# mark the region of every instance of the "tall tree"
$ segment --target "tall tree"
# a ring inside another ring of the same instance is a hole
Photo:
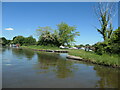
[[[43,34],[45,34],[49,32],[52,32],[53,30],[51,27],[47,26],[43,27],[38,27],[37,31],[36,29],[37,33],[38,37],[39,37]]]
[[[79,36],[80,35],[79,32],[74,31],[76,30],[76,27],[74,26],[70,26],[67,24],[63,22],[57,25],[58,28],[59,38],[58,37],[60,44],[61,42],[61,45],[67,44],[69,46],[72,42],[76,41],[74,40],[75,36]]]
[[[54,45],[55,40],[54,36],[52,32],[53,30],[52,31],[51,27],[47,26],[45,27],[39,27],[39,29],[37,29],[37,33],[39,37],[38,44],[39,45],[52,45],[53,44]]]
[[[98,19],[100,23],[101,27],[99,30],[97,27],[97,31],[102,35],[104,40],[105,40],[111,37],[112,31],[113,31],[112,20],[113,16],[115,16],[116,7],[116,3],[114,2],[115,3],[109,2],[101,2],[97,4],[94,9],[95,9],[95,12]]]

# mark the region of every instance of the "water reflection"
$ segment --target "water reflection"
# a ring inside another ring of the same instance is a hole
[[[31,60],[35,54],[34,51],[27,49],[25,50],[24,48],[23,51],[24,55],[29,59],[27,60]]]
[[[99,76],[99,80],[97,80],[95,86],[93,87],[98,88],[116,88],[120,87],[120,80],[119,82],[120,70],[117,68],[107,67],[99,65],[92,64],[90,63],[84,62],[80,61],[82,62],[77,61],[73,61],[74,63],[75,65],[75,63],[78,64],[78,63],[81,64],[85,64],[87,66],[92,66],[93,68],[94,71],[95,69],[96,75],[98,78]],[[92,74],[92,73],[93,72],[89,73]],[[80,71],[80,68],[79,69]]]
[[[95,87],[106,88],[107,88],[110,87],[108,88],[118,87],[118,82],[119,78],[118,80],[118,74],[120,74],[120,70],[119,72],[118,69],[109,68],[101,66],[96,66],[95,65],[94,70],[96,70],[96,73],[98,77],[99,75],[100,79],[97,83]]]
[[[29,60],[31,60],[32,59],[34,55],[34,51],[27,49],[15,48],[13,48],[12,51],[13,54],[20,58],[22,58],[24,56]]]
[[[12,54],[15,55],[19,58],[19,57],[23,57],[24,56],[23,51],[23,49],[16,48],[12,48]]]
[[[37,53],[38,57],[38,61],[39,63],[37,67],[38,68],[39,66],[39,69],[53,69],[49,71],[54,71],[55,72],[57,77],[60,78],[64,78],[73,76],[74,72],[73,74],[73,69],[75,69],[72,62],[66,61],[66,59],[62,57],[61,59],[59,55],[59,54],[45,53],[41,52],[43,53],[38,52],[40,53]]]
[[[0,53],[4,53],[7,49],[8,48],[1,48],[0,51]]]

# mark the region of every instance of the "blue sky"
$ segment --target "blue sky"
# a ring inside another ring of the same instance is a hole
[[[21,35],[27,37],[31,35],[33,35],[33,37],[37,38],[36,35],[36,29],[38,29],[38,26],[44,27],[45,26],[50,26],[54,29],[58,28],[57,27],[56,25],[62,22],[66,22],[67,24],[73,26],[74,24],[77,28],[77,30],[75,30],[80,32],[80,36],[78,36],[74,39],[76,40],[75,44],[93,44],[99,41],[101,41],[103,40],[101,35],[97,32],[95,27],[93,26],[99,27],[100,25],[98,21],[94,12],[93,7],[96,3],[90,2],[50,2],[10,2],[3,2],[2,7],[3,11],[2,12],[2,32],[2,36],[6,37],[7,39],[11,39],[15,36]],[[118,25],[118,12],[115,17],[113,19],[113,23],[114,29],[117,29]],[[12,28],[15,30],[5,30],[5,28]]]

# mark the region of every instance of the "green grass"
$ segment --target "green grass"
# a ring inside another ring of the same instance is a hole
[[[98,55],[93,52],[87,52],[83,50],[79,50],[65,49],[61,49],[57,47],[43,46],[37,46],[33,45],[35,46],[23,46],[21,47],[27,48],[36,49],[41,50],[39,49],[46,50],[65,50],[69,51],[69,55],[77,56],[90,61],[90,62],[94,62],[94,63],[106,65],[113,66],[119,66],[120,68],[120,62],[117,61],[120,60],[120,57],[117,55],[111,55],[111,56],[107,54],[99,55]]]
[[[34,45],[30,46],[22,46],[20,47],[27,48],[36,49],[41,50],[39,49],[44,50],[61,50],[57,47],[45,46],[39,46]]]
[[[99,55],[98,55],[93,52],[87,52],[83,50],[70,50],[69,53],[69,55],[78,56],[84,59],[89,60],[89,61],[94,62],[98,64],[102,64],[112,66],[120,66],[120,62],[117,61],[120,60],[120,57],[117,55],[111,55],[111,56],[107,54]]]

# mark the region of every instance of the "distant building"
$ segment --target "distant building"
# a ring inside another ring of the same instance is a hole
[[[16,44],[16,47],[20,47],[20,44]]]

